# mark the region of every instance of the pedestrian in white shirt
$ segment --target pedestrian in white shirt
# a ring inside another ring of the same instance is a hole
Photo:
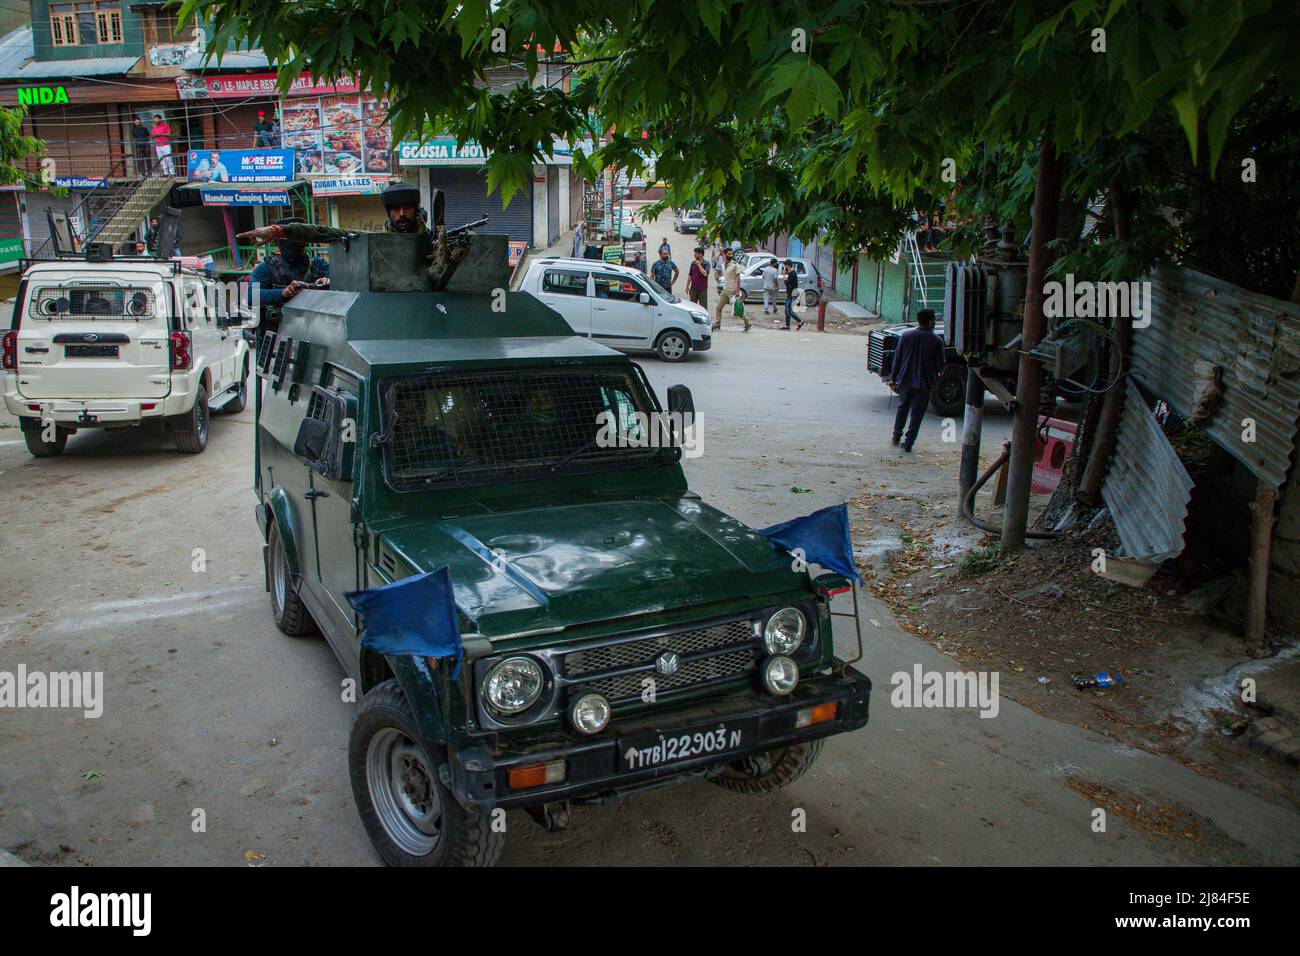
[[[721,326],[723,310],[735,300],[739,299],[744,304],[740,286],[741,270],[739,266],[734,260],[734,252],[729,248],[724,250],[725,266],[722,271],[723,288],[714,309],[712,329],[720,330]],[[741,315],[744,325],[744,332],[750,331],[751,324],[747,315],[742,311]]]
[[[762,287],[764,306],[764,314],[774,314],[778,291],[778,280],[779,276],[776,259],[772,258],[761,270]]]

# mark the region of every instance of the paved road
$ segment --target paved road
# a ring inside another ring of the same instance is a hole
[[[250,413],[213,419],[210,449],[199,457],[178,456],[162,437],[139,433],[75,435],[59,460],[30,459],[15,429],[0,429],[0,549],[7,558],[0,593],[0,670],[104,670],[107,702],[98,721],[52,710],[0,711],[0,847],[57,861],[99,864],[243,864],[246,850],[264,854],[272,865],[376,863],[351,802],[344,749],[353,707],[340,701],[341,671],[322,641],[287,639],[270,622],[249,485],[252,421]],[[1052,721],[1004,700],[996,719],[981,719],[974,710],[900,710],[889,706],[888,679],[895,671],[956,669],[950,659],[895,626],[887,611],[867,598],[865,670],[877,685],[867,729],[829,741],[818,764],[794,787],[769,797],[745,798],[698,781],[616,805],[575,810],[570,831],[546,835],[522,813],[511,813],[504,864],[1012,864],[1161,864],[1182,860],[1112,817],[1106,834],[1090,832],[1092,805],[1065,782],[1071,774],[1174,801],[1209,820],[1251,860],[1300,861],[1300,827],[1289,812],[1159,757],[1119,747],[1104,737]],[[950,495],[958,451],[941,442],[941,422],[930,419],[911,459],[888,447],[889,393],[863,373],[862,337],[727,328],[710,354],[679,365],[643,362],[657,390],[681,381],[692,388],[705,424],[705,455],[685,464],[692,487],[755,527],[848,498],[868,483],[891,482],[934,496]],[[1006,418],[990,409],[986,434],[992,448],[1006,433]],[[806,833],[791,828],[793,810],[806,810]],[[203,549],[206,565],[196,572],[195,549]]]

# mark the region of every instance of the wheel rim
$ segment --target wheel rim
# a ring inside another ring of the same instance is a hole
[[[674,334],[666,337],[661,344],[661,353],[665,359],[676,359],[685,354],[686,347],[682,339]]]
[[[287,574],[286,559],[283,547],[277,533],[273,553],[273,566],[272,570],[273,586],[273,598],[277,617],[281,615],[285,606],[287,594]]]
[[[206,398],[201,392],[196,401],[196,434],[200,443],[205,443],[207,436],[207,411]]]
[[[387,727],[377,732],[369,742],[366,758],[366,776],[371,800],[384,831],[402,851],[413,856],[426,856],[439,845],[442,829],[441,799],[433,770],[423,752],[414,742],[397,728]]]

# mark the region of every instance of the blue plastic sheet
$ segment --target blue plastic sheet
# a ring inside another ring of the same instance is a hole
[[[839,573],[852,580],[864,582],[854,564],[846,503],[817,510],[809,515],[761,529],[759,533],[766,537],[776,546],[792,554],[798,549],[804,561]]]
[[[449,568],[445,566],[435,571],[404,578],[386,586],[346,594],[347,600],[364,620],[363,646],[383,655],[429,657],[456,660],[452,680],[458,679],[463,653],[459,624]]]

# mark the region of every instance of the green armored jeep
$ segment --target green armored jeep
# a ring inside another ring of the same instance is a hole
[[[527,294],[505,293],[506,278],[466,263],[464,291],[388,291],[405,236],[369,236],[332,246],[333,289],[300,292],[258,344],[255,481],[272,611],[278,627],[290,636],[321,632],[363,694],[349,744],[351,783],[363,823],[381,858],[393,865],[488,864],[503,849],[505,809],[522,808],[549,829],[566,825],[570,806],[598,802],[698,776],[747,794],[777,789],[797,779],[816,758],[823,738],[866,725],[870,682],[833,655],[829,597],[847,584],[838,574],[812,578],[758,533],[706,504],[686,487],[679,446],[644,441],[644,422],[662,409],[640,368],[625,356],[574,334],[560,316]],[[380,655],[363,646],[364,626],[344,595],[448,567],[464,646],[459,672],[446,659]],[[504,240],[479,236],[485,260],[506,263]],[[625,442],[594,441],[599,421],[615,422]],[[689,391],[673,388],[671,410],[692,412]]]

